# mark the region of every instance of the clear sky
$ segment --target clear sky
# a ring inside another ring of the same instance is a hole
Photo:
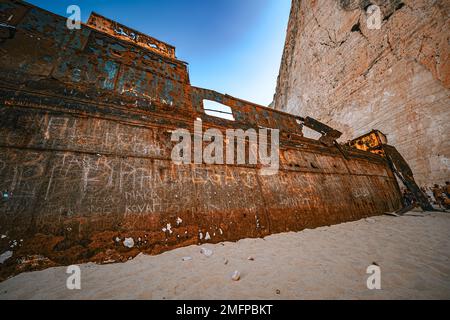
[[[28,0],[28,2],[58,14],[68,16],[66,10],[69,5],[74,4],[81,6],[82,21],[86,22],[91,10],[175,46],[178,58],[189,63],[190,78],[192,85],[211,89],[257,103],[267,105],[272,101],[283,50],[291,0],[122,0]]]

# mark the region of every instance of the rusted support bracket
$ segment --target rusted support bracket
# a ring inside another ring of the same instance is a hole
[[[303,125],[323,135],[321,137],[319,140],[321,143],[327,146],[333,146],[335,141],[343,135],[340,131],[334,129],[319,121],[309,117],[304,118],[302,117],[298,117],[299,120],[303,122]]]
[[[340,145],[335,139],[334,144],[346,160],[349,160],[350,159],[347,152],[343,149],[341,145]]]
[[[334,145],[344,157],[347,161],[349,159],[348,155],[337,141],[337,139],[341,137],[342,133],[339,131],[330,127],[323,123],[319,121],[309,117],[304,118],[302,117],[298,117],[298,120],[302,121],[303,125],[323,135],[319,139],[319,141],[326,146],[330,147]]]
[[[343,134],[339,131],[330,127],[323,123],[315,119],[308,117],[305,118],[301,117],[297,117],[298,120],[302,121],[303,125],[323,135],[319,139],[319,141],[326,146],[330,147],[334,145],[344,157],[346,160],[350,160],[348,156],[341,146],[337,141]]]
[[[398,151],[395,147],[386,144],[382,146],[387,160],[392,170],[403,183],[408,190],[413,193],[417,201],[423,210],[428,211],[435,211],[429,202],[426,195],[423,193],[415,181],[411,168],[403,157]]]

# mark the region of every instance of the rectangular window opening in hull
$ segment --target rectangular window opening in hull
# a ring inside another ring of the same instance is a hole
[[[215,117],[224,119],[226,120],[235,121],[232,110],[230,107],[214,101],[204,99],[203,103],[205,114]]]

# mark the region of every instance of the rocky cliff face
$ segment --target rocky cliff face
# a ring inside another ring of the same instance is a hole
[[[312,116],[344,132],[343,141],[366,133],[372,129],[382,130],[388,137],[389,143],[397,147],[412,167],[419,185],[442,183],[450,179],[450,44],[450,0],[380,0],[376,1],[356,0],[293,0],[285,47],[273,107],[290,113]],[[371,2],[379,7],[381,14],[381,29],[372,29],[372,11],[367,12]]]

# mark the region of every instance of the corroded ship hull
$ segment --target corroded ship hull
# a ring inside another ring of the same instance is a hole
[[[345,147],[345,155],[336,147],[305,138],[296,117],[211,91],[190,86],[186,63],[175,59],[175,48],[95,14],[78,30],[67,30],[66,19],[22,2],[1,0],[0,5],[0,53],[0,187],[4,196],[0,204],[0,251],[13,251],[13,257],[2,264],[2,275],[42,266],[89,261],[123,261],[141,252],[154,254],[177,247],[207,242],[219,242],[339,223],[399,209],[401,201],[397,183],[387,163],[378,155]],[[280,171],[274,175],[259,175],[259,165],[216,165],[198,164],[176,165],[171,161],[171,132],[179,127],[193,132],[194,120],[202,118],[203,129],[216,128],[222,131],[231,128],[275,128],[280,130]],[[203,100],[215,101],[231,107],[235,122],[204,114]],[[132,245],[124,246],[124,239],[133,239]]]

